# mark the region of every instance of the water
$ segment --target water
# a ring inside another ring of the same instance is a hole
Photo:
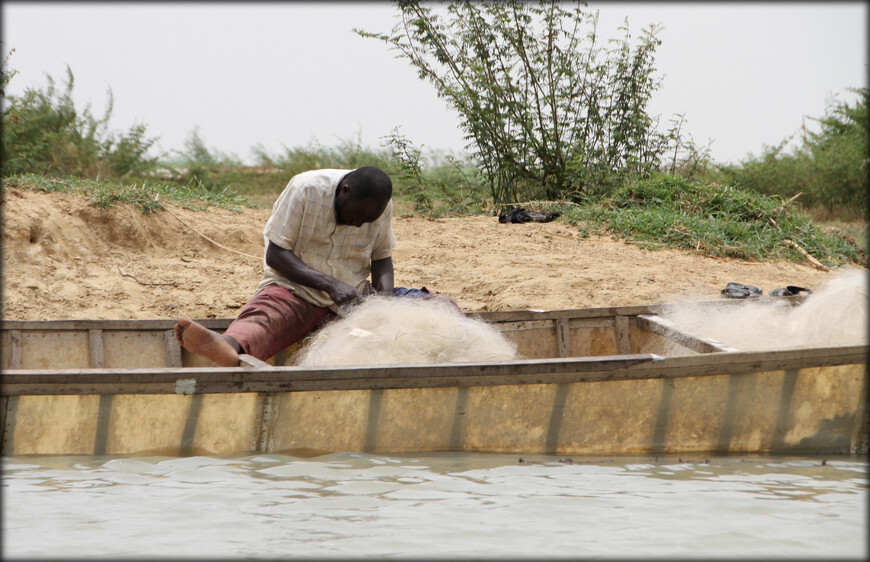
[[[447,453],[385,456],[347,453],[306,458],[277,455],[225,457],[5,457],[3,465],[3,558],[123,558],[174,557],[207,558],[539,558],[617,557],[622,558],[867,558],[867,457],[823,457],[591,458]]]

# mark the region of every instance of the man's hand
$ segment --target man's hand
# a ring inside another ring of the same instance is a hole
[[[334,284],[327,290],[327,293],[332,300],[340,306],[352,304],[358,301],[362,300],[362,295],[353,287],[340,281],[336,280]]]
[[[367,297],[378,294],[370,282],[367,279],[363,284],[362,288],[359,291],[363,297],[367,298]]]
[[[355,288],[330,276],[311,268],[306,264],[291,251],[280,247],[269,241],[266,253],[266,263],[289,280],[326,292],[333,301],[340,306],[352,303],[361,300],[362,296]]]

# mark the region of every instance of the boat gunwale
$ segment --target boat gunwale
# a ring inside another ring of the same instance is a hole
[[[17,369],[0,372],[0,396],[67,394],[192,394],[359,390],[575,383],[651,379],[669,379],[727,375],[738,375],[808,368],[867,364],[870,345],[852,346],[756,351],[720,352],[666,358],[651,354],[643,354],[518,360],[506,362],[437,363],[406,365],[335,366],[314,368],[294,366],[238,367],[184,367],[123,369],[111,368],[74,369]]]
[[[735,306],[782,302],[787,302],[793,305],[799,304],[807,298],[806,294],[786,297],[761,297],[750,299],[726,299],[715,301],[695,301],[687,302],[571,309],[545,310],[478,311],[462,313],[467,317],[494,324],[538,320],[578,319],[623,316],[635,316],[643,314],[657,314],[675,308],[691,306]],[[174,328],[176,319],[69,319],[47,320],[22,320],[0,319],[0,331],[23,330],[75,330],[92,329],[115,330],[165,330]],[[192,319],[210,329],[225,329],[233,318]]]

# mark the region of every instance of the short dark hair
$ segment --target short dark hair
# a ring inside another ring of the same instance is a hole
[[[350,172],[344,177],[343,182],[347,184],[350,189],[349,193],[349,197],[355,200],[375,199],[384,202],[388,201],[391,197],[392,193],[392,183],[390,177],[382,170],[374,166],[363,166]]]

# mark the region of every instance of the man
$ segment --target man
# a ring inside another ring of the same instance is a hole
[[[187,318],[178,318],[175,327],[176,338],[189,351],[203,355],[221,366],[238,366],[241,352],[265,360],[282,349],[300,340],[316,328],[338,316],[342,307],[359,301],[368,294],[393,295],[394,275],[391,253],[396,244],[391,225],[392,203],[392,184],[388,175],[377,167],[365,166],[351,171],[330,169],[309,171],[294,176],[273,206],[272,214],[264,230],[265,247],[264,274],[255,294],[223,334],[210,330]]]

